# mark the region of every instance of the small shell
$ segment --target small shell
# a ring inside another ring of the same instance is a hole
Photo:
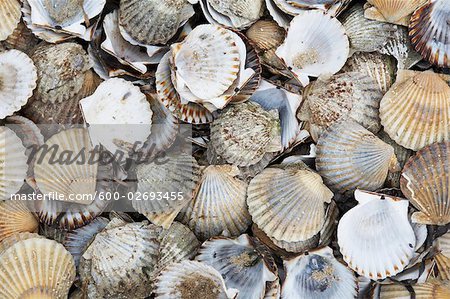
[[[278,49],[276,53],[287,65],[297,77],[301,84],[305,86],[309,84],[309,76],[314,77],[318,77],[324,75],[329,75],[337,73],[344,65],[349,55],[349,42],[342,24],[334,18],[319,11],[302,11],[291,23],[289,31],[286,40]]]
[[[423,224],[444,225],[450,223],[450,199],[448,183],[450,179],[450,142],[436,143],[425,147],[407,162],[402,172],[402,177],[400,183],[402,192],[420,212],[413,213],[412,221]]]
[[[35,238],[41,238],[45,239],[45,237],[36,233],[24,232],[18,232],[20,233],[15,233],[12,235],[0,241],[0,256],[8,249],[12,246],[20,241]]]
[[[8,36],[12,34],[17,25],[20,21],[21,17],[21,5],[19,1],[13,0],[0,0],[0,19],[2,20],[0,23],[0,41],[6,40]]]
[[[448,21],[448,17],[450,13],[450,2],[443,0],[434,0],[429,2],[415,11],[411,18],[411,22],[409,28],[409,33],[412,43],[417,51],[427,60],[431,63],[440,67],[449,68],[450,66],[450,46],[448,41],[450,37],[450,28]]]
[[[168,42],[176,33],[180,27],[188,21],[188,19],[194,15],[194,10],[190,0],[147,0],[143,1],[139,0],[121,0],[119,13],[120,23],[128,34],[135,40],[145,45],[164,44]]]
[[[355,122],[346,121],[332,125],[327,132],[324,132],[318,141],[316,164],[317,169],[322,176],[326,185],[336,192],[343,193],[354,190],[358,188],[373,191],[383,186],[389,170],[396,171],[400,170],[398,164],[393,148],[379,139],[373,134]]]
[[[248,189],[247,203],[249,207],[249,211],[255,224],[266,233],[269,237],[278,241],[291,242],[296,242],[305,241],[316,235],[323,227],[325,215],[325,203],[330,203],[333,193],[324,185],[321,177],[316,173],[311,170],[304,164],[297,164],[297,165],[275,168],[267,168],[253,179],[250,183]]]
[[[415,298],[437,299],[441,299],[450,298],[450,287],[447,282],[443,282],[435,279],[429,281],[424,283],[411,284],[409,289],[406,285],[400,284],[393,284],[381,285],[380,294],[380,299],[388,299],[411,298],[411,292],[413,289]]]
[[[344,259],[352,269],[361,275],[376,280],[392,276],[402,271],[414,254],[414,249],[416,240],[414,232],[408,219],[408,201],[397,198],[369,192],[357,190],[354,195],[359,204],[346,213],[341,219],[338,225],[337,234],[338,243]]]
[[[206,18],[212,24],[220,24],[229,27],[233,27],[237,29],[243,29],[248,27],[259,19],[262,15],[264,11],[264,0],[201,0],[200,3]]]
[[[17,200],[5,200],[0,202],[0,242],[4,239],[14,234],[22,232],[37,232],[38,230],[39,223],[37,219],[23,201]]]
[[[346,298],[355,298],[357,294],[357,286],[355,277],[353,272],[335,259],[331,248],[325,247],[294,258],[290,260],[285,260],[284,265],[286,273],[286,278],[282,286],[282,298],[289,298],[296,299],[305,298],[326,299],[333,298],[337,299]]]
[[[450,279],[450,232],[447,232],[447,233],[440,237],[436,240],[436,246],[439,253],[436,255],[435,259],[439,275],[439,277],[443,280],[449,281]]]
[[[427,145],[437,142],[450,140],[450,87],[439,75],[432,72],[399,71],[396,82],[389,91],[383,98],[380,105],[380,112],[381,122],[385,130],[393,140],[404,147],[417,151]]]
[[[229,163],[239,166],[248,166],[258,163],[267,152],[277,152],[282,149],[279,122],[277,114],[274,110],[268,112],[261,108],[259,104],[252,102],[248,102],[227,107],[215,121],[211,124],[211,142],[215,152]]]
[[[240,235],[248,228],[251,223],[251,218],[248,212],[246,201],[246,197],[247,183],[235,178],[239,173],[237,166],[225,165],[217,166],[211,165],[204,170],[203,175],[198,193],[185,209],[181,211],[179,218],[181,222],[188,226],[197,235],[199,239],[204,240],[224,234],[234,236]]]
[[[36,87],[37,75],[36,68],[34,65],[32,60],[25,54],[17,50],[10,50],[0,54],[0,104],[0,120],[11,115],[15,112],[21,109],[22,106],[26,104],[28,100],[32,95],[33,91]]]
[[[145,223],[132,223],[121,226],[114,227],[107,226],[105,230],[97,234],[94,240],[82,256],[80,263],[80,272],[83,288],[87,289],[89,298],[143,298],[151,295],[152,289],[152,282],[157,261],[159,247],[159,243],[157,239],[160,229],[153,225],[148,225]]]
[[[409,22],[409,18],[412,13],[419,7],[428,0],[410,0],[406,1],[402,0],[368,0],[365,12],[365,17],[369,19],[401,25],[407,26]]]
[[[197,298],[231,299],[236,297],[237,291],[233,289],[227,289],[223,280],[219,272],[213,268],[202,263],[194,261],[184,261],[177,264],[173,264],[165,269],[158,279],[156,292],[156,299],[174,299]]]
[[[0,297],[5,299],[26,298],[55,298],[62,299],[68,297],[69,290],[75,278],[76,273],[73,259],[69,252],[60,244],[54,241],[40,238],[33,238],[20,241],[8,248],[0,257]]]
[[[29,54],[32,49],[37,45],[39,41],[26,26],[23,22],[20,22],[13,32],[4,42],[0,42],[0,45],[4,45],[6,49],[14,49],[19,50],[27,54]]]
[[[215,268],[223,276],[226,286],[238,290],[240,298],[254,299],[258,299],[265,295],[266,288],[266,284],[276,280],[278,278],[276,274],[276,268],[273,267],[274,263],[273,259],[268,261],[269,256],[265,256],[263,252],[259,251],[254,242],[248,235],[245,234],[235,239],[223,238],[216,238],[205,242],[199,250],[199,254],[195,259]]]
[[[364,74],[356,73],[342,73],[332,76],[330,80],[324,81],[318,80],[309,85],[304,94],[305,99],[308,108],[310,132],[313,139],[317,141],[320,136],[328,127],[337,122],[347,120],[352,120],[358,123],[368,130],[374,133],[378,132],[381,127],[378,109],[383,95],[374,79]]]

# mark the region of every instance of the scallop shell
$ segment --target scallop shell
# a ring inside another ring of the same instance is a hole
[[[282,287],[282,298],[290,298],[294,299],[307,298],[314,298],[318,299],[323,298],[355,298],[357,294],[357,288],[356,279],[352,271],[350,270],[335,259],[331,248],[325,247],[294,258],[290,260],[285,260],[284,263],[286,274],[286,278]]]
[[[97,234],[94,240],[82,256],[80,263],[80,272],[83,288],[87,289],[89,298],[143,298],[151,295],[152,289],[152,282],[157,261],[158,256],[159,244],[157,238],[160,231],[156,226],[143,223],[131,223],[122,226],[112,227],[107,226],[105,230]]]
[[[296,15],[303,10],[310,9],[319,9],[325,11],[334,16],[339,14],[352,0],[291,0],[272,0],[279,8],[279,9],[288,14],[292,15]]]
[[[311,170],[304,164],[300,164],[276,168],[267,168],[253,179],[250,183],[248,189],[247,204],[254,223],[261,229],[271,238],[279,241],[292,242],[306,241],[316,235],[323,227],[325,215],[325,203],[330,203],[333,193],[324,185],[321,177],[316,173]]]
[[[1,126],[0,129],[0,200],[7,200],[14,194],[19,191],[22,186],[27,175],[28,166],[27,163],[26,149],[23,145],[21,140],[10,128]]]
[[[18,232],[20,233],[15,233],[8,237],[0,241],[0,256],[8,249],[12,246],[20,241],[35,238],[41,238],[45,239],[45,237],[36,233],[24,232]]]
[[[5,200],[0,202],[0,242],[4,239],[14,234],[22,232],[37,232],[39,224],[37,219],[24,202],[20,201],[12,200]]]
[[[89,124],[89,131],[91,139],[94,145],[101,144],[112,153],[121,150],[126,152],[138,145],[139,149],[151,133],[151,122],[153,113],[145,95],[141,92],[139,88],[131,83],[122,79],[114,78],[101,83],[94,93],[94,94],[80,101],[81,107],[85,121]]]
[[[415,11],[411,18],[411,22],[409,28],[409,33],[412,43],[420,54],[431,63],[440,67],[449,68],[450,66],[450,46],[448,42],[450,35],[450,30],[448,22],[448,16],[450,13],[450,2],[443,0],[434,0],[429,2]]]
[[[264,11],[264,0],[213,0],[201,0],[200,2],[203,12],[210,23],[215,24],[217,23],[226,26],[241,29],[248,27],[259,19],[262,15]]]
[[[233,289],[227,289],[223,280],[219,272],[213,268],[202,263],[194,261],[184,261],[177,264],[173,264],[165,269],[158,279],[156,292],[156,299],[163,299],[186,298],[208,298],[227,299],[236,298],[237,291]]]
[[[251,218],[248,212],[246,201],[246,197],[247,183],[235,178],[239,173],[237,166],[225,165],[216,166],[210,165],[204,171],[199,190],[196,196],[180,214],[179,220],[190,228],[196,234],[199,239],[203,240],[223,234],[235,236],[239,235],[245,231],[251,223]]]
[[[380,299],[386,299],[411,298],[411,291],[413,291],[415,298],[440,299],[450,298],[450,287],[447,282],[443,282],[438,280],[433,279],[428,282],[414,284],[407,288],[407,286],[400,284],[393,284],[381,285],[380,294]]]
[[[319,11],[302,11],[291,23],[285,42],[277,49],[276,53],[287,65],[297,77],[301,84],[305,86],[309,84],[309,76],[314,77],[318,77],[324,75],[329,75],[337,73],[344,65],[349,55],[349,42],[342,24],[334,18]]]
[[[33,238],[25,240],[19,241],[4,252],[0,257],[0,297],[5,299],[26,298],[67,298],[71,286],[75,278],[76,273],[73,259],[69,252],[60,244],[54,241],[40,238]],[[12,277],[15,283],[11,282]]]
[[[211,266],[221,274],[225,281],[227,287],[239,290],[239,298],[257,299],[262,298],[266,291],[266,284],[278,279],[276,272],[272,265],[275,262],[265,260],[272,257],[267,257],[262,254],[254,244],[254,242],[248,235],[244,234],[235,239],[223,238],[216,238],[205,242],[200,249],[196,260]]]
[[[373,191],[383,186],[389,170],[394,171],[400,171],[398,164],[393,148],[384,142],[360,125],[352,121],[345,121],[333,125],[325,132],[321,136],[317,144],[317,150],[316,165],[317,169],[323,178],[326,185],[336,192],[343,193],[354,190],[357,188]]]
[[[427,145],[437,142],[450,140],[450,88],[446,82],[437,74],[430,71],[426,72],[400,71],[397,76],[397,81],[383,98],[380,105],[380,112],[381,122],[385,130],[393,140],[404,147],[417,151]]]
[[[19,22],[18,26],[14,30],[8,37],[4,42],[0,42],[0,46],[1,45],[5,46],[5,48],[10,50],[15,49],[23,52],[29,54],[33,48],[37,45],[39,41],[26,26],[23,22]]]
[[[21,17],[21,5],[18,1],[14,0],[0,0],[0,18],[2,21],[0,24],[0,41],[2,41],[12,34],[17,25],[20,21]]]
[[[450,279],[450,232],[447,232],[447,233],[440,237],[436,240],[436,246],[439,253],[437,254],[435,258],[437,269],[438,269],[439,277],[443,280],[449,281]]]
[[[358,73],[341,73],[333,76],[327,81],[318,80],[308,86],[304,93],[305,100],[308,108],[310,132],[313,139],[317,141],[321,134],[329,127],[337,122],[347,120],[352,120],[358,123],[368,130],[374,133],[378,132],[381,127],[378,110],[383,95],[374,79],[364,74]]]
[[[0,119],[2,119],[21,109],[22,106],[26,104],[28,100],[32,95],[33,91],[36,87],[37,75],[36,68],[34,65],[32,60],[25,54],[17,50],[10,50],[0,54],[0,97],[1,101],[0,110]]]
[[[119,16],[121,25],[127,33],[135,40],[145,45],[163,44],[167,43],[176,33],[181,26],[188,21],[188,19],[194,15],[194,10],[190,0],[165,0],[161,1],[157,0],[127,0],[120,3]]]
[[[261,108],[259,104],[252,102],[247,102],[227,107],[217,119],[211,124],[211,142],[216,153],[223,158],[229,163],[239,166],[248,166],[258,163],[267,152],[278,152],[282,149],[278,116],[274,110],[268,112]]]
[[[291,19],[292,21],[292,16],[286,13],[278,7],[278,5],[273,1],[277,1],[275,0],[265,0],[267,9],[269,13],[279,26],[284,28],[288,30]]]
[[[368,0],[365,12],[365,17],[369,19],[401,25],[408,26],[410,16],[416,9],[428,1],[426,0],[411,0],[407,1],[401,0]]]
[[[402,172],[402,177],[400,183],[401,189],[403,193],[419,211],[413,214],[412,219],[413,222],[424,224],[443,225],[450,223],[450,200],[448,183],[450,180],[450,142],[436,143],[425,147],[407,162]]]
[[[339,246],[345,260],[351,268],[359,274],[374,280],[381,279],[394,275],[402,271],[414,254],[414,249],[416,240],[414,232],[408,219],[408,201],[397,198],[374,193],[357,190],[354,195],[359,204],[347,212],[341,219],[338,225],[337,236]]]

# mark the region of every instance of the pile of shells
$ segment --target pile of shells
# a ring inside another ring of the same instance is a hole
[[[403,298],[450,299],[450,0],[0,0],[0,299],[33,298],[58,299],[62,298],[253,299]]]

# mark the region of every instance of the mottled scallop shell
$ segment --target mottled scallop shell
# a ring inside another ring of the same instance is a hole
[[[241,173],[236,166],[228,165],[223,165],[217,166],[211,165],[204,170],[197,196],[180,213],[179,220],[190,228],[201,240],[205,240],[214,236],[225,235],[230,236],[237,236],[244,232],[248,228],[251,223],[251,218],[248,212],[246,201],[246,197],[247,183],[235,177]]]
[[[325,204],[331,202],[333,194],[324,184],[321,177],[302,163],[292,165],[267,168],[253,179],[251,181],[248,188],[247,203],[254,223],[270,237],[278,241],[293,242],[305,241],[316,235],[323,228],[325,217]]]
[[[382,125],[391,138],[404,147],[417,151],[427,145],[437,142],[450,140],[450,86],[439,75],[430,71],[425,72],[405,71],[399,71],[396,82],[389,91],[383,98],[380,105],[380,116]]]
[[[248,27],[259,19],[262,15],[264,11],[264,0],[201,0],[200,2],[204,15],[211,24],[220,24],[229,27],[233,27],[237,29],[243,29]]]
[[[365,17],[369,19],[401,25],[407,26],[409,22],[410,15],[419,7],[423,4],[427,2],[427,0],[407,0],[409,1],[401,0],[368,0],[368,4],[366,4]]]
[[[236,298],[237,290],[233,289],[227,289],[224,281],[219,272],[212,267],[196,261],[184,261],[177,264],[173,264],[165,269],[158,278],[157,285],[155,292],[157,299],[183,299],[194,298],[229,299]]]
[[[62,299],[68,297],[69,290],[75,278],[76,273],[73,259],[69,252],[60,244],[52,240],[37,238],[28,239],[20,241],[8,248],[0,257],[0,297],[5,299],[26,298],[55,298]]]
[[[23,145],[21,139],[12,130],[7,127],[2,126],[0,129],[0,200],[6,200],[11,198],[9,197],[19,191],[22,186],[27,175],[28,166],[27,163],[26,149]]]
[[[5,48],[10,50],[13,49],[19,50],[27,54],[29,54],[34,47],[38,44],[39,40],[38,38],[34,36],[30,29],[21,21],[10,36],[4,41],[0,43],[0,47],[2,44]]]
[[[27,206],[26,203],[19,200],[10,200],[6,200],[0,201],[0,242],[4,239],[14,234],[22,232],[37,232],[39,224],[37,219]]]
[[[107,226],[105,230],[97,234],[94,240],[82,256],[79,268],[83,288],[87,289],[88,297],[93,298],[143,298],[151,295],[152,289],[152,283],[158,256],[159,244],[157,238],[160,231],[156,226],[144,223],[132,223],[121,226]]]
[[[436,240],[436,246],[438,254],[435,256],[435,260],[438,271],[439,277],[444,280],[449,281],[450,279],[450,232],[448,232],[437,239]]]
[[[0,54],[0,119],[2,119],[21,109],[22,106],[26,104],[28,100],[32,95],[33,91],[36,87],[37,75],[36,68],[31,59],[27,55],[20,51],[16,50],[10,50]]]
[[[324,75],[331,75],[337,73],[344,65],[349,55],[349,42],[342,24],[336,19],[320,11],[302,11],[291,23],[285,42],[279,47],[276,53],[287,65],[297,77],[301,84],[305,86],[309,84],[309,76],[314,77],[318,77]]]
[[[0,41],[6,40],[8,36],[12,34],[17,25],[20,21],[21,17],[21,5],[19,1],[15,0],[0,0],[0,19],[2,20],[0,23]]]
[[[274,262],[267,249],[266,254],[260,251],[250,236],[244,234],[235,239],[223,238],[215,238],[202,244],[196,260],[211,266],[221,274],[227,287],[239,290],[239,298],[257,299],[262,298],[266,291],[266,284],[278,279]]]
[[[334,191],[341,193],[354,190],[358,188],[373,191],[383,186],[389,170],[396,171],[400,171],[393,147],[385,143],[369,131],[360,125],[354,122],[345,121],[333,125],[325,132],[320,137],[317,144],[317,152],[316,165],[317,169],[322,176],[326,185]]]
[[[375,133],[379,131],[381,127],[378,110],[380,102],[383,96],[376,81],[367,75],[353,72],[336,74],[326,81],[317,80],[309,85],[304,94],[309,117],[306,121],[309,121],[310,130],[309,131],[313,139],[317,141],[320,136],[328,127],[337,122],[347,120],[352,120],[358,123],[371,132]]]
[[[134,147],[136,142],[140,142],[139,147],[147,139],[151,132],[152,111],[146,97],[137,86],[123,79],[113,78],[101,83],[94,93],[94,94],[80,101],[81,107],[85,121],[89,124],[89,131],[91,139],[94,145],[102,144],[107,149],[113,153],[119,150],[127,152]]]
[[[450,142],[444,142],[442,143],[436,143],[425,147],[407,162],[402,172],[402,177],[400,182],[401,188],[403,193],[419,211],[413,214],[412,221],[423,224],[442,225],[447,225],[450,221],[450,192],[448,184],[450,180]]]
[[[450,298],[450,286],[448,281],[442,281],[435,279],[430,279],[428,282],[422,283],[413,284],[408,287],[402,284],[391,284],[381,285],[380,294],[380,299],[386,299],[411,298],[411,291],[414,291],[414,298],[439,299],[443,299]]]
[[[357,190],[354,195],[359,204],[347,212],[341,219],[338,225],[337,234],[337,238],[341,253],[343,254],[344,259],[352,269],[361,275],[376,280],[392,276],[402,271],[413,256],[416,240],[414,232],[408,219],[408,210],[409,202],[402,199],[364,191]]]
[[[258,163],[264,156],[267,152],[279,152],[282,148],[280,126],[278,116],[276,110],[266,111],[258,104],[253,102],[247,102],[227,107],[211,125],[211,142],[215,152],[229,163],[239,166],[248,166]]]
[[[138,42],[146,45],[161,44],[167,43],[176,33],[181,26],[188,21],[188,19],[194,15],[194,10],[191,1],[185,0],[126,0],[120,2],[119,16],[120,24],[131,37]]]
[[[450,3],[445,0],[433,0],[415,11],[411,18],[411,22],[409,26],[409,33],[412,43],[420,54],[431,63],[440,67],[446,68],[450,67],[450,46],[449,42],[450,36],[450,28],[448,18],[450,11]]]
[[[284,260],[284,265],[286,273],[286,278],[282,286],[281,298],[292,299],[310,298],[321,299],[328,299],[333,298],[337,299],[348,298],[355,298],[357,294],[357,286],[355,277],[352,271],[335,259],[331,248],[326,247],[321,249],[312,251],[289,260]]]

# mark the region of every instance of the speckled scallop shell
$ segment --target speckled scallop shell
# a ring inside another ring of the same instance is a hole
[[[0,42],[0,46],[3,45],[7,49],[12,50],[10,49],[15,49],[23,52],[29,54],[34,47],[39,43],[39,39],[33,35],[30,29],[21,21],[14,30],[10,36],[4,41]]]
[[[383,95],[374,79],[364,74],[352,72],[336,74],[326,81],[317,80],[308,86],[304,93],[305,100],[308,108],[309,119],[304,119],[309,121],[310,133],[313,139],[317,141],[320,136],[328,127],[337,122],[347,120],[351,120],[355,121],[371,132],[375,133],[379,131],[381,127],[378,109]]]
[[[196,261],[183,261],[183,262],[172,265],[166,268],[158,278],[157,285],[155,292],[157,299],[171,299],[178,298],[182,299],[189,298],[204,298],[227,299],[231,299],[236,298],[237,290],[232,289],[228,289],[225,285],[224,281],[219,272],[212,267]]]
[[[434,0],[429,2],[415,11],[411,18],[411,22],[409,28],[409,33],[412,43],[420,54],[431,63],[440,67],[446,68],[450,67],[450,47],[449,43],[450,35],[450,28],[448,18],[450,11],[450,2],[443,0]]]
[[[266,284],[278,279],[275,263],[267,251],[262,253],[250,236],[244,234],[235,239],[223,238],[215,238],[205,242],[199,250],[199,254],[195,259],[199,261],[211,266],[221,274],[225,281],[227,287],[239,290],[239,298],[257,299],[262,298],[266,291]]]
[[[239,166],[248,166],[258,163],[267,152],[277,152],[281,150],[281,134],[278,116],[275,110],[265,111],[259,104],[252,102],[247,102],[227,107],[215,121],[211,124],[211,142],[215,152],[229,163]]]
[[[9,200],[11,195],[12,195],[19,191],[22,186],[27,175],[28,166],[27,163],[26,149],[23,145],[21,140],[10,128],[2,126],[0,129],[0,200]]]
[[[397,76],[397,81],[383,98],[380,105],[380,112],[381,122],[385,130],[393,140],[404,147],[417,151],[427,145],[437,142],[450,140],[450,87],[438,74],[431,72],[400,71]]]
[[[60,244],[52,240],[37,238],[28,239],[20,241],[8,248],[0,257],[0,297],[5,299],[28,298],[55,298],[62,299],[68,297],[69,290],[75,278],[76,273],[73,259],[69,252]]]
[[[409,22],[410,15],[419,7],[428,0],[368,0],[368,4],[366,4],[365,16],[366,18],[390,23],[407,26]]]
[[[331,201],[333,194],[323,183],[322,178],[304,164],[300,164],[267,168],[253,179],[251,181],[248,188],[247,202],[253,221],[261,229],[271,238],[279,241],[290,242],[296,242],[305,241],[313,237],[322,229],[325,219],[325,204]]]
[[[450,200],[448,183],[450,180],[450,142],[444,142],[442,143],[436,143],[425,147],[407,162],[402,172],[402,177],[400,182],[401,188],[403,193],[419,211],[413,214],[412,218],[413,222],[424,224],[443,225],[450,223]]]
[[[0,120],[11,115],[15,112],[21,109],[22,106],[26,104],[28,100],[32,95],[33,91],[36,87],[37,75],[36,68],[31,59],[23,52],[16,50],[10,50],[0,54]]]
[[[318,77],[324,75],[331,75],[337,73],[344,65],[349,54],[349,42],[342,24],[334,18],[320,11],[302,11],[291,23],[285,42],[277,49],[276,54],[283,59],[286,64],[296,76],[302,85],[305,86],[309,84],[309,76],[314,77]]]
[[[411,288],[414,292],[415,298],[440,299],[450,298],[450,287],[447,281],[440,281],[436,279],[432,279],[424,283],[412,284],[409,289],[405,285],[399,284],[393,284],[381,285],[380,294],[380,299],[390,299],[407,298],[411,298]]]
[[[359,204],[347,212],[341,219],[338,225],[337,236],[339,246],[345,260],[351,268],[359,274],[374,280],[381,279],[392,276],[402,271],[413,256],[416,239],[413,229],[408,219],[408,210],[409,202],[402,199],[364,191],[357,190],[354,195]]]
[[[435,260],[438,271],[439,277],[443,280],[450,281],[450,232],[447,232],[436,240],[436,246],[438,253],[435,257]]]
[[[194,15],[194,10],[191,1],[185,0],[126,0],[120,2],[119,16],[120,24],[131,37],[138,42],[146,45],[161,44],[165,44],[175,35],[178,30],[188,19]]]
[[[356,279],[353,272],[335,259],[331,248],[327,247],[321,249],[312,251],[289,260],[284,260],[284,265],[286,273],[286,278],[282,286],[281,298],[298,299],[304,298],[327,299],[332,299],[355,298],[357,294],[357,286]]]
[[[114,227],[114,225],[108,226],[101,232],[97,234],[94,240],[82,256],[80,263],[80,272],[83,288],[87,289],[88,297],[97,298],[143,298],[151,295],[152,289],[152,282],[154,278],[154,271],[156,266],[159,247],[158,236],[160,229],[153,225],[144,223],[132,223],[121,226]]]
[[[0,19],[2,20],[0,23],[0,41],[6,40],[8,36],[12,34],[17,25],[20,21],[21,17],[21,5],[19,1],[13,0],[0,0]]]
[[[235,177],[240,174],[237,166],[225,165],[216,166],[211,165],[204,170],[197,196],[180,212],[179,220],[186,225],[202,240],[221,235],[234,236],[240,235],[248,228],[251,223],[251,218],[248,212],[246,201],[246,197],[247,183]]]
[[[317,169],[323,178],[326,185],[336,192],[343,193],[359,188],[371,191],[375,191],[382,186],[387,176],[389,170],[395,171],[399,171],[398,163],[393,148],[384,142],[360,125],[352,121],[345,121],[333,125],[325,132],[320,137],[317,144],[317,152],[316,165]]]
[[[250,26],[250,25],[258,20],[262,15],[264,11],[264,0],[201,0],[200,2],[204,15],[211,24],[215,24],[217,23],[229,27],[233,27],[237,29],[243,29]]]
[[[19,200],[10,200],[6,200],[0,201],[0,242],[4,239],[14,234],[22,232],[37,232],[39,224],[37,219],[27,206],[26,203]]]

